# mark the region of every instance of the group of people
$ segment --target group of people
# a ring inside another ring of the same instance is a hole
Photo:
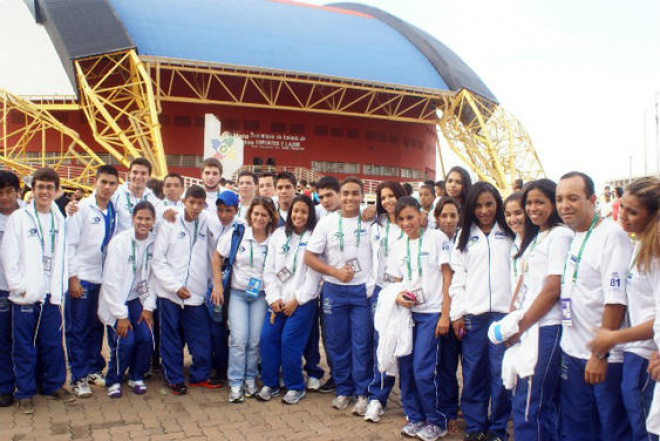
[[[406,421],[401,434],[429,441],[457,432],[458,402],[466,423],[466,440],[507,440],[510,419],[516,440],[657,440],[660,429],[660,363],[657,357],[660,323],[654,327],[656,311],[660,311],[660,179],[642,178],[629,185],[620,199],[619,225],[598,213],[593,180],[581,172],[566,173],[557,183],[547,179],[532,181],[503,200],[498,189],[486,182],[472,183],[469,173],[461,167],[451,168],[443,183],[424,183],[413,198],[399,182],[385,181],[378,186],[375,206],[364,205],[363,183],[356,177],[320,179],[313,191],[319,202],[297,192],[298,182],[292,173],[238,173],[237,193],[219,188],[223,164],[212,158],[204,161],[201,186],[184,187],[183,177],[173,173],[164,177],[162,201],[147,187],[152,165],[141,157],[130,164],[127,183],[120,185],[116,168],[106,165],[98,167],[93,193],[60,213],[54,202],[60,180],[54,169],[41,168],[32,175],[34,198],[27,206],[19,201],[20,181],[12,172],[0,171],[0,346],[12,349],[0,351],[0,406],[10,406],[16,398],[22,413],[34,413],[34,394],[65,402],[93,395],[89,384],[106,385],[108,397],[121,398],[124,378],[133,394],[146,394],[145,376],[160,366],[172,394],[186,394],[189,387],[219,388],[227,381],[229,402],[239,403],[250,397],[269,402],[284,390],[283,403],[297,405],[309,390],[336,393],[331,405],[377,423],[381,419],[398,375]],[[327,376],[319,364],[322,343],[330,371]],[[184,347],[193,358],[185,380]],[[101,353],[105,334],[110,350],[108,364]],[[457,373],[459,362],[463,373],[460,400]],[[65,388],[68,365],[73,394]]]

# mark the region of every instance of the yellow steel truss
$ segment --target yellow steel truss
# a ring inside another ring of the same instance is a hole
[[[260,69],[249,69],[226,66],[178,63],[174,60],[164,61],[159,58],[143,57],[146,66],[154,79],[158,101],[198,103],[302,111],[312,113],[333,114],[422,123],[434,123],[437,101],[443,97],[436,91],[426,91],[415,88],[396,87],[385,85],[375,85],[353,80],[321,78],[307,75]]]
[[[81,95],[81,104],[95,139],[108,153],[126,167],[133,158],[146,157],[153,164],[153,176],[162,177],[167,174],[167,168],[151,79],[142,62],[133,49],[125,52],[106,54],[91,58],[74,61]]]
[[[521,123],[501,107],[466,90],[461,90],[453,99],[445,100],[439,108],[440,116],[438,124],[451,149],[455,153],[477,174],[480,179],[488,181],[500,189],[508,191],[516,177],[527,181],[544,177],[544,170],[528,135]]]
[[[22,176],[32,173],[36,168],[47,166],[58,170],[62,180],[62,185],[68,187],[80,187],[90,191],[95,170],[104,163],[81,138],[78,133],[61,123],[45,108],[0,89],[0,102],[2,109],[0,116],[0,162],[4,167],[12,169]],[[18,122],[10,125],[10,121]]]

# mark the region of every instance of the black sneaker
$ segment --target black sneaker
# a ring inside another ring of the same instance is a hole
[[[331,377],[319,388],[318,392],[326,394],[333,393],[335,390],[335,385],[334,381],[332,377]]]
[[[63,388],[61,388],[49,395],[45,395],[46,399],[58,401],[66,403],[70,403],[75,401],[75,396],[67,390]]]
[[[173,384],[169,385],[170,390],[172,394],[177,395],[183,395],[187,393],[187,388],[184,383],[180,383],[176,384]]]
[[[209,384],[217,388],[224,386],[224,382],[222,378],[213,376],[209,380]]]
[[[473,432],[471,433],[467,433],[464,439],[464,441],[485,441],[485,434],[483,433],[477,432]]]
[[[14,398],[12,394],[0,394],[0,407],[10,407],[14,402]]]
[[[490,431],[483,437],[484,441],[503,441],[503,439],[493,432],[490,432]]]

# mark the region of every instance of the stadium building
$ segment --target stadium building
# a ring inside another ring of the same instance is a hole
[[[70,185],[88,185],[93,169],[103,162],[125,165],[134,157],[145,156],[154,164],[156,177],[172,171],[196,178],[204,155],[215,154],[228,164],[235,163],[260,170],[266,167],[294,170],[299,177],[314,179],[321,175],[357,175],[372,182],[387,179],[414,181],[435,178],[443,172],[434,169],[442,135],[451,149],[481,177],[503,188],[516,177],[531,178],[544,173],[523,128],[502,111],[493,93],[457,55],[428,33],[381,10],[356,3],[338,3],[320,7],[287,0],[25,0],[35,22],[46,29],[76,94],[68,97],[22,97],[2,91],[0,147],[5,165],[26,173],[40,164],[57,167]]]

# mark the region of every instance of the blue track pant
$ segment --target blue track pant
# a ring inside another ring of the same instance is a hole
[[[558,437],[559,370],[561,354],[559,345],[561,334],[561,325],[539,327],[538,350],[538,358],[533,377],[518,379],[513,398],[513,410],[514,432],[517,439],[533,441],[556,441]]]
[[[631,428],[633,441],[658,441],[659,437],[657,435],[649,434],[646,429],[646,420],[648,416],[652,402],[655,383],[647,371],[649,361],[642,357],[631,352],[625,352],[622,374],[621,390],[623,401]]]
[[[12,305],[8,298],[9,292],[5,291],[0,291],[0,348],[3,348],[0,351],[0,394],[13,394],[14,390],[14,378],[12,356]]]
[[[212,367],[215,369],[217,377],[223,380],[227,379],[228,359],[228,353],[229,349],[228,344],[228,335],[229,333],[225,323],[215,322],[211,318],[210,323],[211,334],[212,352]]]
[[[183,352],[185,343],[192,357],[192,365],[189,371],[189,380],[192,384],[209,380],[211,367],[211,343],[210,318],[205,305],[192,306],[188,305],[183,308],[177,304],[165,298],[158,298],[158,309],[160,316],[160,350],[165,378],[170,385],[184,383],[184,356]]]
[[[487,333],[490,324],[503,318],[505,314],[499,313],[486,313],[478,316],[469,315],[464,317],[465,329],[465,334],[462,341],[463,359],[463,393],[461,399],[461,405],[465,421],[466,421],[466,433],[491,431],[503,439],[507,439],[507,426],[511,413],[511,394],[504,388],[501,376],[502,361],[505,348],[504,345],[494,345],[489,341]],[[490,419],[488,412],[490,403]]]
[[[365,285],[344,286],[325,282],[323,289],[323,310],[325,318],[327,349],[333,362],[332,373],[336,387],[336,395],[353,396],[367,396],[369,383],[373,376],[372,368],[373,364],[373,322]]]
[[[378,332],[374,331],[373,360],[373,376],[368,387],[368,396],[369,400],[379,400],[384,409],[387,405],[387,402],[392,389],[395,383],[395,377],[389,376],[379,371],[376,354],[379,340]],[[370,301],[371,314],[373,320],[377,306],[381,286],[376,286]]]
[[[73,298],[68,293],[65,305],[65,334],[69,366],[71,373],[71,382],[74,383],[92,373],[100,372],[104,369],[106,364],[101,352],[103,344],[104,328],[97,315],[98,307],[98,298],[101,285],[81,281],[83,292],[81,298]]]
[[[447,429],[447,417],[437,409],[436,382],[435,370],[438,352],[435,331],[440,313],[417,313],[413,312],[412,316],[415,324],[413,331],[413,353],[399,359],[400,378],[402,402],[405,414],[410,422],[422,422],[434,424],[443,429]]]
[[[308,376],[319,379],[323,377],[324,373],[323,369],[319,366],[321,358],[319,349],[320,341],[320,308],[318,299],[313,299],[311,302],[315,304],[315,309],[312,320],[312,324],[307,343],[304,350],[304,356],[305,362],[304,369]]]
[[[317,301],[313,300],[303,305],[298,307],[288,319],[283,313],[277,313],[272,324],[270,320],[272,309],[268,307],[260,339],[261,371],[261,379],[264,385],[274,388],[279,388],[279,371],[281,365],[283,373],[285,386],[288,390],[302,391],[306,388],[303,375],[302,358],[304,349],[308,341],[317,308]]]
[[[18,400],[35,396],[38,381],[41,385],[43,395],[50,395],[62,387],[66,380],[66,370],[64,350],[62,338],[62,316],[60,306],[50,304],[48,296],[43,304],[23,305],[12,304],[13,314],[13,357],[16,388],[15,396]]]
[[[138,323],[143,310],[140,299],[134,299],[127,303],[130,323],[133,329],[128,331],[126,337],[118,337],[116,333],[116,327],[108,326],[108,341],[110,352],[110,360],[106,377],[106,385],[110,386],[117,383],[121,383],[128,368],[130,381],[143,380],[145,373],[149,370],[151,357],[154,346],[154,340],[152,330],[145,321]]]
[[[562,352],[562,357],[560,369],[560,441],[600,441],[631,440],[631,433],[621,395],[622,363],[609,363],[605,381],[595,385],[589,385],[584,379],[587,360],[574,358]]]
[[[460,343],[457,339],[451,327],[446,335],[444,335],[438,338],[438,351],[436,368],[437,398],[438,401],[437,406],[439,411],[446,416],[448,420],[457,420],[459,392],[457,373]]]

